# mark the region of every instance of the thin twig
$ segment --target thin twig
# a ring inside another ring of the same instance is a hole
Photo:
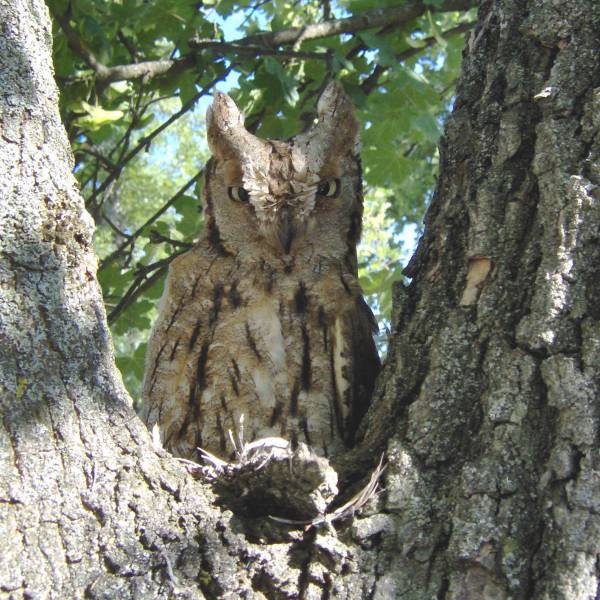
[[[125,239],[129,239],[131,237],[130,234],[127,234],[120,229],[117,225],[113,223],[111,219],[107,216],[106,211],[103,211],[101,216],[115,233],[121,237]]]
[[[106,157],[97,150],[88,144],[85,143],[78,146],[75,151],[75,156],[79,153],[87,154],[96,158],[104,167],[108,172],[112,171],[115,167],[114,163],[110,159]]]
[[[156,230],[151,230],[149,237],[151,243],[155,244],[166,243],[174,247],[182,248],[188,250],[193,247],[193,243],[184,242],[180,240],[176,240],[163,235]]]
[[[123,254],[126,249],[134,244],[136,240],[146,228],[153,224],[161,216],[202,177],[205,169],[201,169],[176,192],[166,203],[143,223],[136,231],[131,234],[129,239],[123,243],[109,255],[101,261],[99,270],[102,270]]]
[[[87,202],[93,202],[98,195],[105,191],[112,182],[117,179],[125,165],[129,162],[143,150],[149,146],[152,140],[168,127],[189,111],[196,103],[200,98],[208,94],[215,85],[226,78],[229,74],[237,65],[233,63],[226,69],[224,73],[208,83],[205,87],[186,102],[179,111],[175,113],[149,134],[143,137],[138,143],[116,166],[117,167],[113,173],[109,174],[99,187],[94,191]]]
[[[222,42],[210,40],[192,38],[188,43],[193,48],[197,50],[207,49],[225,56],[230,53],[243,54],[254,56],[276,56],[280,58],[293,58],[308,59],[327,60],[327,52],[307,52],[280,50],[268,48],[261,46],[245,44],[241,44],[236,42]]]
[[[177,252],[162,260],[139,269],[139,273],[131,285],[118,303],[108,314],[108,324],[114,323],[118,316],[130,306],[141,294],[147,290],[163,276],[169,265],[174,259],[186,250]],[[151,271],[153,273],[149,278],[148,275]]]
[[[129,39],[128,39],[121,28],[117,32],[117,38],[126,49],[129,53],[133,62],[136,63],[138,62],[138,53],[137,51]]]

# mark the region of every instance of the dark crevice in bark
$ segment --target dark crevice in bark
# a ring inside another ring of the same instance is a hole
[[[252,579],[252,587],[253,591],[262,593],[266,596],[267,600],[286,600],[290,596],[282,594],[278,591],[276,583],[271,578],[268,574],[263,571],[256,572]]]
[[[443,528],[439,534],[433,547],[431,556],[427,564],[426,577],[426,583],[429,588],[432,581],[432,575],[435,568],[442,573],[438,591],[438,596],[441,592],[443,598],[448,589],[449,580],[446,574],[449,565],[444,564],[446,561],[445,556],[450,540],[452,533],[452,527],[450,523],[447,528]]]
[[[302,542],[296,545],[294,552],[296,556],[296,560],[300,563],[300,573],[298,581],[298,596],[299,600],[303,600],[306,596],[310,580],[310,568],[314,555],[313,548],[317,533],[316,529],[312,528],[304,534]]]

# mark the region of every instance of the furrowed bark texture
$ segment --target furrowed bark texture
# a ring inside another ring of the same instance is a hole
[[[598,447],[600,348],[600,5],[596,0],[544,1],[501,0],[480,3],[479,24],[468,42],[454,110],[441,143],[441,171],[437,192],[426,218],[425,234],[407,270],[413,282],[396,290],[396,315],[382,394],[371,416],[371,439],[384,438],[383,414],[391,421],[386,506],[393,520],[396,552],[381,553],[379,589],[388,582],[387,597],[420,598],[592,599],[598,597],[600,530],[600,457]]]
[[[408,269],[413,283],[397,289],[390,357],[366,428],[365,449],[387,448],[386,488],[363,517],[318,530],[279,528],[267,519],[251,519],[214,506],[211,489],[191,479],[171,457],[153,449],[148,433],[133,412],[116,371],[91,248],[91,225],[71,174],[71,155],[57,111],[57,93],[52,77],[48,12],[41,0],[0,0],[0,399],[0,598],[445,598],[580,599],[597,597],[600,491],[598,444],[598,378],[600,359],[599,139],[600,121],[600,7],[596,0],[481,2],[479,26],[469,41],[455,109],[441,147],[441,176],[419,249]],[[358,448],[356,462],[370,455]]]
[[[91,248],[92,227],[71,174],[72,158],[57,109],[57,90],[52,76],[50,27],[46,6],[41,1],[1,0],[0,5],[0,173],[0,280],[3,288],[0,297],[0,540],[0,596],[9,598],[162,597],[193,582],[189,597],[202,597],[196,579],[211,559],[211,544],[223,545],[214,516],[207,508],[207,497],[198,486],[189,486],[177,465],[154,454],[147,432],[132,411],[113,362],[111,345],[99,288],[95,280],[96,263]],[[189,570],[175,569],[180,557],[189,557]],[[226,557],[216,570],[235,570]],[[220,585],[217,577],[203,580],[207,587]]]

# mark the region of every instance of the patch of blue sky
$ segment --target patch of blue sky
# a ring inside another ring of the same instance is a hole
[[[176,168],[173,160],[178,142],[176,134],[165,132],[166,144],[152,146],[147,156],[148,162],[162,169],[169,168]],[[226,18],[222,17],[215,9],[208,15],[221,30],[226,41],[234,41],[244,36],[240,29],[246,18],[246,14],[242,11],[236,12]],[[182,118],[189,121],[197,121],[198,117],[203,117],[212,101],[212,95],[205,95],[198,100],[192,110]],[[232,71],[227,78],[216,86],[217,90],[226,93],[238,86],[239,73]],[[205,136],[201,134],[198,141],[200,148],[206,148]]]

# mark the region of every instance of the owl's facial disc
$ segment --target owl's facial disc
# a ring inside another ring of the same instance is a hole
[[[310,215],[306,212],[301,199],[292,197],[287,198],[274,195],[262,198],[268,202],[261,202],[255,197],[251,197],[250,203],[255,213],[259,234],[273,249],[277,254],[290,255],[296,248],[306,230]]]
[[[294,219],[295,213],[305,213],[302,206],[284,204],[284,205],[276,209],[278,214],[277,221],[277,237],[285,254],[289,254],[296,235],[304,233],[309,215],[303,214],[304,218]],[[325,202],[329,199],[339,198],[341,188],[341,180],[338,178],[328,178],[315,185],[308,186],[304,193],[299,194],[298,199],[305,204],[309,204],[311,212],[316,200],[324,201]],[[308,201],[311,195],[317,197],[312,201]]]
[[[225,245],[234,252],[252,251],[253,255],[271,253],[281,256],[315,254],[315,238],[326,241],[319,248],[319,254],[342,258],[348,250],[348,240],[354,240],[360,227],[355,224],[361,213],[360,170],[358,155],[359,124],[353,113],[353,107],[339,84],[330,83],[321,95],[317,107],[318,118],[309,130],[286,141],[268,140],[257,137],[245,129],[243,116],[228,96],[217,93],[207,115],[208,141],[214,157],[215,168],[206,181],[211,183],[207,199],[220,198],[223,202],[206,203],[214,218],[214,225]]]

